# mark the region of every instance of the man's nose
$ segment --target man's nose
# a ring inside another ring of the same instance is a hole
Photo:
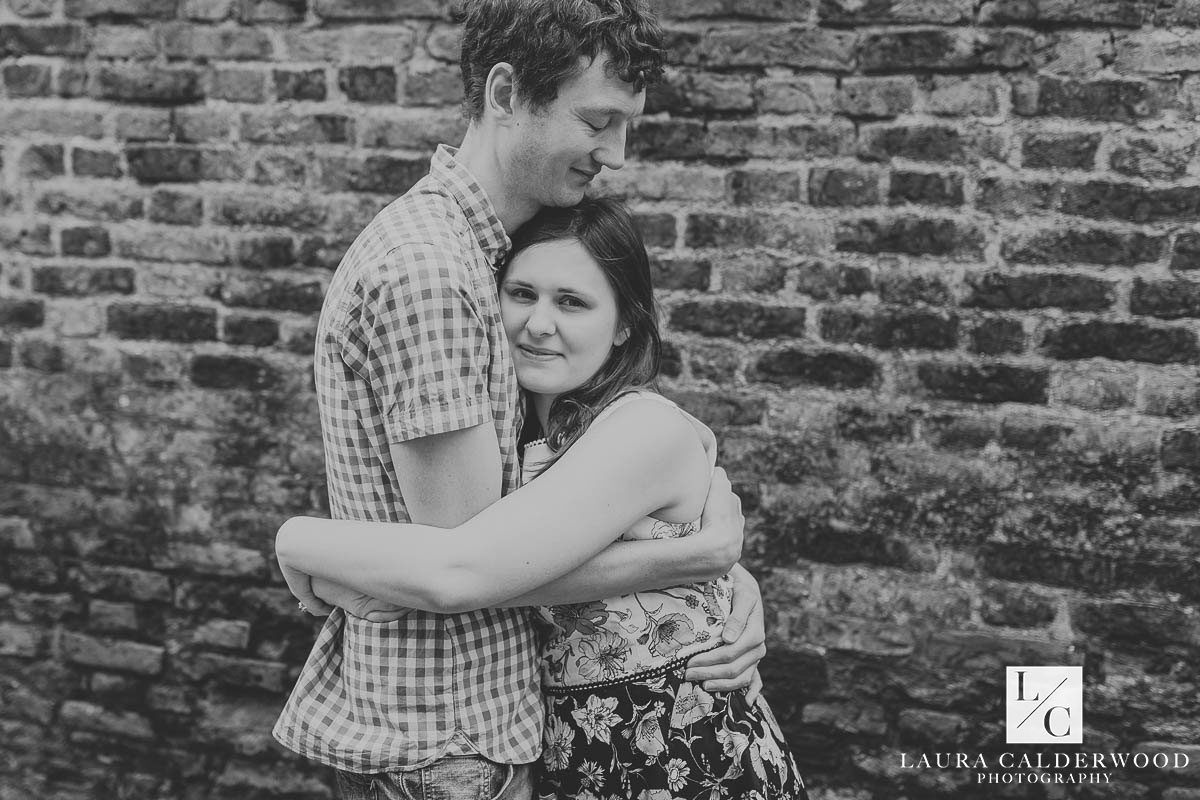
[[[625,152],[627,137],[627,126],[621,126],[604,140],[602,144],[593,152],[593,158],[601,165],[613,170],[621,169],[625,162]]]

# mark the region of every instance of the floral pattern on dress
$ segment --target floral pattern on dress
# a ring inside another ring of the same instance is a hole
[[[552,690],[546,696],[548,719],[538,796],[542,800],[608,800],[612,798],[658,800],[807,800],[803,783],[772,714],[762,698],[750,706],[741,692],[711,693],[682,678],[682,666],[664,674],[598,688]]]

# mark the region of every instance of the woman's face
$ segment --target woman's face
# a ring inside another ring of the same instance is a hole
[[[572,239],[541,243],[526,248],[513,257],[500,289],[500,307],[520,386],[530,392],[552,398],[579,387],[600,370],[614,347],[624,342],[627,335],[620,325],[617,298],[603,271],[578,241]]]

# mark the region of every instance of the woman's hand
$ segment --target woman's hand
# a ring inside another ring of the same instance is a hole
[[[724,469],[717,466],[713,472],[701,519],[701,529],[692,535],[693,543],[701,547],[701,559],[712,567],[710,578],[714,579],[729,572],[741,557],[745,522],[740,499],[732,490],[732,486]]]
[[[329,605],[341,608],[351,615],[375,623],[393,622],[407,616],[412,609],[392,604],[361,593],[337,583],[320,578],[314,577],[311,581],[313,593]]]
[[[762,683],[757,670],[758,663],[765,655],[765,627],[760,590],[756,580],[739,564],[729,571],[734,583],[731,613],[725,624],[722,637],[726,644],[712,650],[697,654],[688,661],[685,679],[699,684],[707,691],[713,692],[745,689],[748,701],[753,704],[761,689]]]

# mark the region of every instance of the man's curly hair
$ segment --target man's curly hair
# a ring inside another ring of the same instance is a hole
[[[611,59],[609,67],[616,75],[640,89],[661,79],[665,59],[664,34],[656,18],[642,0],[465,0],[455,17],[463,26],[460,66],[464,85],[464,112],[472,121],[482,118],[486,80],[493,66],[502,61],[512,65],[517,86],[532,108],[543,109],[556,99],[561,83],[578,71],[578,59],[582,56],[592,59],[605,55]]]

